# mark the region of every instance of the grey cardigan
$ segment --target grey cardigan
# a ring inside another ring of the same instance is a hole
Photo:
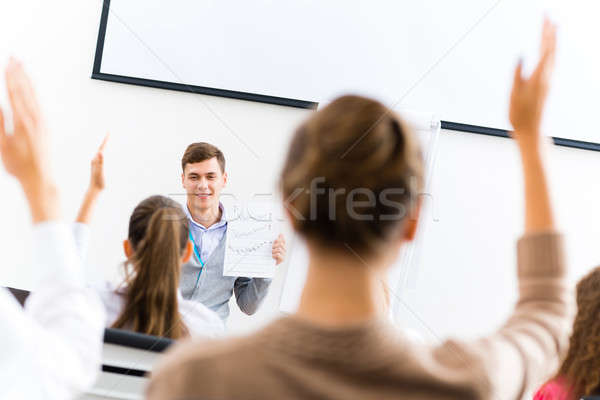
[[[200,302],[218,314],[221,319],[226,320],[229,315],[229,300],[234,292],[239,308],[248,315],[255,313],[267,294],[272,279],[223,276],[226,239],[227,231],[220,241],[217,247],[210,255],[202,267],[195,254],[191,258],[189,262],[183,265],[180,283],[181,292],[184,298]]]

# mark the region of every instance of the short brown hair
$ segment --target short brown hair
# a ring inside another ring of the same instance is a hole
[[[221,173],[225,171],[225,159],[223,153],[215,146],[211,144],[204,142],[199,142],[197,143],[193,143],[188,146],[182,158],[181,165],[182,163],[182,169],[185,173],[185,166],[189,163],[195,163],[204,161],[216,157],[221,169]]]
[[[342,96],[316,113],[298,127],[292,140],[280,178],[280,183],[285,204],[292,215],[294,228],[300,235],[331,248],[344,248],[348,246],[363,253],[374,253],[400,232],[407,215],[415,209],[423,180],[423,169],[421,151],[416,138],[396,114],[377,101],[358,96]],[[359,203],[367,214],[359,215],[349,207],[352,202],[353,209]],[[320,183],[318,189],[314,182]],[[319,195],[328,192],[328,196]]]

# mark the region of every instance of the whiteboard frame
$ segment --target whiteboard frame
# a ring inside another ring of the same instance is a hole
[[[103,0],[103,7],[97,42],[92,74],[91,78],[101,80],[172,90],[192,93],[209,95],[253,101],[294,107],[308,109],[317,109],[318,103],[310,101],[273,96],[208,87],[166,81],[162,81],[111,74],[102,73],[101,68],[104,44],[110,7],[110,0]]]
[[[103,6],[91,78],[94,79],[164,89],[191,93],[208,95],[287,106],[308,109],[317,109],[318,103],[310,101],[244,92],[165,81],[154,80],[129,76],[101,73],[101,67],[104,44],[110,7],[110,0],[103,0]],[[504,129],[447,121],[441,121],[441,129],[487,135],[492,136],[510,138],[509,131]],[[555,145],[593,151],[600,151],[600,143],[582,141],[557,137],[551,137]]]

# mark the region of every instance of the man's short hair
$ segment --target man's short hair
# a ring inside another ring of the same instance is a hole
[[[216,157],[221,169],[221,172],[224,173],[225,169],[225,159],[223,153],[215,146],[211,144],[204,142],[200,142],[196,143],[193,143],[188,146],[183,156],[181,161],[182,167],[183,172],[185,172],[185,166],[189,163],[195,163],[204,161]]]

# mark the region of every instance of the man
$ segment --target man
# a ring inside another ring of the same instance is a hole
[[[227,174],[225,170],[225,159],[223,153],[216,147],[207,143],[201,142],[189,145],[182,158],[182,184],[187,194],[186,212],[190,223],[190,238],[194,245],[194,254],[189,262],[183,266],[180,284],[183,297],[201,302],[217,313],[223,320],[227,319],[229,312],[229,301],[233,293],[235,293],[237,304],[244,313],[251,315],[256,311],[267,293],[272,279],[223,276],[227,226],[226,211],[218,199],[227,182]],[[272,245],[272,255],[278,265],[285,259],[285,240],[281,234]]]

